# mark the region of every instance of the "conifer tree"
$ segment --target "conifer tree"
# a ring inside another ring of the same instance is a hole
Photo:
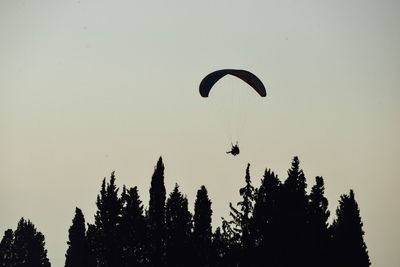
[[[288,177],[283,184],[282,189],[282,213],[283,217],[282,224],[283,229],[282,234],[282,239],[287,241],[284,248],[285,254],[282,263],[283,266],[308,266],[309,258],[308,226],[307,219],[308,197],[306,193],[306,179],[303,172],[300,168],[299,164],[300,164],[298,157],[294,156],[291,167],[288,171]]]
[[[239,247],[240,251],[240,266],[247,266],[251,263],[249,261],[251,257],[250,253],[254,247],[254,245],[251,234],[251,229],[253,209],[254,197],[255,192],[254,188],[251,183],[251,179],[249,169],[251,164],[248,164],[246,170],[245,181],[246,185],[242,188],[240,188],[239,192],[243,199],[237,203],[238,209],[234,207],[231,202],[229,205],[231,210],[230,215],[232,218],[231,222],[223,221],[223,229],[225,223],[225,231],[230,237],[230,248],[234,250],[230,252],[236,254],[239,252],[232,252],[238,249],[237,246]]]
[[[176,184],[173,191],[170,194],[166,204],[166,244],[167,266],[189,266],[193,265],[192,253],[190,245],[192,225],[192,217],[188,209],[188,202],[186,197],[182,195],[177,184]]]
[[[256,191],[252,229],[255,246],[255,260],[258,266],[270,265],[271,266],[279,266],[282,256],[283,258],[282,251],[284,242],[281,235],[282,230],[281,191],[281,183],[277,176],[270,169],[266,169],[259,189]]]
[[[194,210],[194,222],[193,237],[193,241],[195,245],[195,250],[196,254],[195,265],[206,266],[210,264],[211,250],[212,227],[211,226],[212,215],[211,204],[211,200],[209,199],[207,190],[204,185],[197,191],[197,193]]]
[[[21,218],[18,224],[17,228],[14,233],[14,240],[13,265],[10,266],[15,266],[50,267],[49,261],[47,257],[47,251],[45,248],[45,241],[44,237],[42,233],[36,230],[35,226],[28,220]]]
[[[148,230],[150,243],[149,244],[149,253],[150,261],[153,266],[163,266],[165,263],[165,208],[166,192],[164,182],[164,166],[161,156],[158,161],[151,179],[151,186],[149,191],[150,195],[149,207],[148,212]]]
[[[100,253],[98,244],[97,243],[99,231],[97,231],[96,226],[93,224],[87,224],[86,239],[87,244],[88,248],[87,263],[87,267],[95,267],[100,266],[100,263],[98,263],[98,259],[96,255]]]
[[[66,253],[66,258],[65,267],[87,267],[87,257],[88,249],[86,241],[86,236],[85,221],[84,216],[81,210],[76,206],[75,215],[72,221],[72,225],[69,230],[69,240],[67,243],[69,246]]]
[[[94,251],[98,266],[117,267],[122,266],[121,259],[122,259],[121,234],[120,228],[122,208],[122,201],[118,196],[118,190],[119,190],[115,184],[115,173],[112,171],[109,183],[107,185],[104,177],[101,188],[100,195],[98,195],[96,204],[98,209],[95,216],[95,223],[96,239]]]
[[[363,224],[361,220],[359,207],[355,199],[353,190],[350,190],[350,195],[342,195],[339,202],[339,206],[336,211],[336,218],[333,223],[331,228],[333,237],[333,249],[334,253],[332,256],[335,266],[341,266],[364,267],[370,266],[370,261],[366,245],[363,238],[364,232],[362,228]]]
[[[137,266],[147,264],[146,251],[146,237],[145,233],[146,229],[145,220],[143,213],[143,206],[139,196],[138,191],[136,186],[127,190],[124,185],[121,199],[122,198],[124,205],[122,212],[121,232],[122,234],[123,258],[123,266]]]
[[[13,252],[14,254],[14,235],[13,230],[10,229],[6,230],[2,239],[0,243],[0,267],[8,267],[13,266],[14,257]]]
[[[207,266],[227,266],[227,264],[224,264],[224,260],[226,256],[227,248],[227,239],[226,241],[219,226],[212,235],[211,253],[210,258],[210,264]]]
[[[330,213],[328,209],[328,201],[324,195],[324,183],[323,178],[318,176],[315,178],[316,182],[312,188],[309,197],[308,219],[309,225],[309,230],[310,250],[312,254],[310,258],[309,266],[328,266],[329,260],[329,251],[330,239],[328,229],[328,220]]]

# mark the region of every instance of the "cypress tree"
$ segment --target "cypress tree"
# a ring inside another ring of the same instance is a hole
[[[14,256],[14,235],[13,230],[9,229],[7,230],[6,230],[2,239],[0,243],[0,266],[3,267],[8,267],[13,266]]]
[[[330,213],[328,209],[328,201],[324,195],[324,183],[323,178],[317,176],[315,179],[316,183],[312,188],[309,197],[308,220],[309,224],[310,242],[310,250],[312,253],[310,260],[309,266],[328,266],[329,260],[328,261],[329,256],[328,252],[330,240],[328,229],[328,220]]]
[[[333,248],[334,254],[331,256],[333,257],[335,266],[341,266],[364,267],[370,266],[370,261],[366,245],[363,238],[364,232],[362,228],[363,224],[361,220],[359,207],[357,202],[356,202],[353,190],[350,190],[350,195],[343,195],[340,197],[339,206],[336,211],[336,218],[333,223],[331,228],[333,237]]]
[[[123,253],[123,266],[138,266],[143,265],[147,262],[146,253],[146,238],[145,233],[146,229],[145,220],[143,213],[143,206],[138,193],[137,186],[129,189],[123,188],[122,197],[124,204],[122,212],[122,219],[121,226]]]
[[[188,202],[186,197],[182,195],[177,184],[176,184],[173,191],[170,194],[166,204],[166,257],[167,266],[193,266],[190,243],[192,226],[192,217],[188,209]]]
[[[308,266],[309,256],[309,251],[307,218],[308,198],[306,194],[306,179],[303,172],[300,168],[299,164],[300,164],[298,157],[294,156],[291,167],[288,171],[288,176],[282,187],[282,213],[283,217],[282,224],[282,239],[286,240],[284,250],[282,261],[282,266]]]
[[[87,250],[86,237],[85,220],[82,211],[76,207],[75,211],[75,215],[72,221],[72,225],[69,230],[69,240],[67,243],[69,246],[66,253],[66,258],[65,267],[87,267]]]
[[[259,267],[265,265],[272,266],[279,266],[282,256],[282,251],[284,242],[281,235],[282,230],[281,191],[281,183],[277,176],[270,169],[266,169],[260,186],[255,195],[255,200],[252,230],[255,244],[255,261]]]
[[[149,191],[150,195],[149,207],[148,212],[148,230],[150,243],[149,244],[150,261],[153,266],[163,266],[165,263],[165,208],[166,192],[164,182],[164,166],[161,156],[158,161],[151,179],[151,186]]]
[[[98,209],[95,216],[95,220],[96,242],[93,244],[96,246],[94,250],[98,266],[117,267],[122,265],[121,259],[122,259],[122,244],[120,228],[122,208],[122,201],[118,196],[118,190],[119,190],[115,184],[115,173],[112,171],[109,183],[106,184],[104,177],[101,188],[100,195],[98,195],[96,204]]]
[[[212,229],[211,225],[212,215],[211,204],[211,200],[209,199],[207,190],[203,184],[197,192],[195,204],[194,209],[194,219],[193,240],[195,247],[196,257],[195,261],[195,265],[206,266],[210,264],[211,250]]]
[[[87,267],[95,267],[100,266],[99,260],[100,260],[97,256],[99,253],[99,247],[97,244],[97,240],[99,240],[98,236],[99,232],[94,224],[87,224],[86,240],[88,248],[87,263]]]

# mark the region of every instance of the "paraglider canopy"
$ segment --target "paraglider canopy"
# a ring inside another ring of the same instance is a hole
[[[221,69],[223,70],[218,70],[211,73],[206,76],[201,82],[199,88],[200,95],[203,97],[208,97],[210,92],[212,88],[220,79],[226,75],[232,75],[242,80],[251,86],[261,97],[267,96],[265,87],[259,78],[249,71],[236,69]]]

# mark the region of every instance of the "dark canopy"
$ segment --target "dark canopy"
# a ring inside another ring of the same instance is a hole
[[[200,95],[203,97],[208,97],[210,91],[216,82],[226,75],[232,75],[242,80],[248,84],[262,97],[266,97],[266,90],[263,84],[259,78],[250,72],[245,70],[229,69],[221,69],[223,70],[218,70],[211,73],[206,76],[201,82],[199,88]]]

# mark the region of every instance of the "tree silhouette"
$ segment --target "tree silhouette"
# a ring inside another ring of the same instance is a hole
[[[3,267],[13,266],[14,257],[13,252],[14,254],[14,235],[13,230],[10,229],[6,230],[2,239],[0,243],[0,266]]]
[[[315,179],[316,183],[312,188],[309,197],[308,220],[309,225],[309,229],[310,250],[312,254],[310,258],[309,266],[328,266],[330,261],[329,260],[329,253],[328,249],[330,245],[330,238],[328,228],[328,220],[330,213],[328,209],[328,201],[324,195],[324,182],[322,177],[317,176]]]
[[[340,197],[339,206],[336,211],[337,218],[334,221],[331,228],[333,237],[333,253],[332,257],[334,261],[334,266],[341,266],[364,267],[370,266],[370,261],[366,245],[363,239],[364,232],[362,228],[363,224],[361,220],[359,207],[355,199],[353,190],[350,190],[350,195],[343,195]]]
[[[164,182],[164,166],[161,156],[158,161],[151,179],[151,186],[149,191],[150,195],[149,207],[148,214],[148,226],[149,240],[151,240],[150,247],[149,245],[150,261],[153,266],[163,266],[165,263],[165,208],[166,192]]]
[[[197,192],[195,204],[194,209],[194,219],[193,238],[193,242],[195,246],[195,260],[194,265],[201,266],[206,266],[210,264],[211,250],[212,228],[211,223],[212,219],[211,200],[209,199],[207,190],[203,184]]]
[[[50,265],[49,261],[47,257],[47,251],[45,248],[45,244],[44,237],[42,233],[37,231],[34,225],[28,220],[21,218],[18,224],[17,228],[14,233],[13,257],[13,266],[49,267]]]
[[[65,267],[123,267],[142,266],[161,267],[165,266],[226,267],[250,266],[293,267],[336,267],[340,266],[363,267],[371,266],[366,245],[363,238],[364,233],[358,205],[351,189],[349,194],[340,197],[335,219],[329,228],[328,222],[329,214],[328,201],[324,194],[325,189],[323,177],[317,176],[309,194],[306,193],[306,178],[299,165],[299,159],[294,157],[286,180],[282,183],[273,171],[266,169],[259,188],[255,189],[252,183],[250,173],[250,163],[246,166],[245,185],[239,189],[240,201],[235,205],[229,202],[230,214],[229,221],[222,218],[222,225],[212,232],[212,217],[211,201],[204,185],[197,191],[193,218],[188,209],[188,200],[180,191],[177,183],[166,201],[166,193],[164,183],[164,165],[161,156],[155,166],[151,181],[149,207],[145,210],[139,196],[137,186],[128,189],[125,185],[120,196],[115,181],[115,173],[111,173],[110,181],[103,179],[96,203],[97,207],[94,224],[88,224],[85,231],[85,219],[81,210],[77,207],[69,231],[65,263]],[[44,236],[36,230],[31,222],[21,218],[15,231],[7,229],[0,243],[0,267],[50,267],[45,247]]]
[[[84,215],[80,209],[76,207],[75,215],[72,221],[72,225],[69,230],[69,240],[67,243],[69,246],[67,250],[66,255],[65,267],[86,267],[87,265],[88,254],[87,249],[88,249],[86,239],[86,232]]]
[[[96,204],[98,209],[95,216],[95,229],[95,246],[92,250],[97,262],[97,266],[114,267],[122,266],[122,247],[120,226],[122,213],[122,201],[118,196],[118,189],[115,184],[115,175],[112,171],[110,181],[107,185],[104,177],[101,188],[100,195],[98,195]]]
[[[210,262],[208,266],[229,266],[225,261],[227,257],[227,247],[228,247],[226,238],[223,235],[219,226],[212,235],[211,252],[210,258]],[[208,265],[204,265],[202,266],[206,266]]]
[[[284,245],[281,234],[282,230],[282,208],[281,210],[282,192],[281,183],[277,176],[270,169],[266,169],[260,186],[256,193],[255,198],[253,221],[252,230],[255,246],[255,265],[260,266],[268,265],[275,266],[279,266],[282,256],[282,252]]]
[[[86,235],[86,240],[88,248],[87,253],[87,267],[97,267],[98,265],[96,256],[98,252],[97,249],[98,247],[97,242],[98,236],[97,238],[98,233],[94,224],[88,224]]]
[[[248,266],[253,263],[251,263],[251,252],[254,247],[254,243],[251,236],[250,227],[252,218],[253,210],[254,196],[255,192],[254,188],[251,183],[251,179],[249,169],[251,164],[248,164],[246,169],[245,182],[245,186],[239,190],[240,195],[242,196],[242,200],[237,203],[238,209],[234,208],[231,202],[229,205],[231,210],[230,215],[233,219],[229,222],[225,222],[225,232],[227,232],[230,240],[231,255],[238,253],[241,266]]]
[[[143,213],[143,206],[139,196],[138,191],[136,186],[127,190],[124,185],[121,198],[122,198],[124,205],[122,210],[121,229],[122,236],[123,256],[123,266],[139,266],[147,263],[146,252],[146,228],[145,219]]]
[[[188,209],[188,202],[186,197],[182,195],[177,184],[176,184],[173,191],[170,194],[166,204],[166,253],[167,257],[166,260],[167,266],[190,266],[192,260],[190,238],[191,240],[192,220],[191,222],[192,217]]]
[[[303,172],[299,166],[299,161],[298,157],[293,157],[292,165],[288,172],[288,177],[283,184],[282,207],[282,213],[283,217],[282,224],[283,228],[282,237],[285,242],[284,254],[281,263],[285,266],[308,266],[309,258],[309,250],[307,216],[308,200],[306,193],[306,179]]]

